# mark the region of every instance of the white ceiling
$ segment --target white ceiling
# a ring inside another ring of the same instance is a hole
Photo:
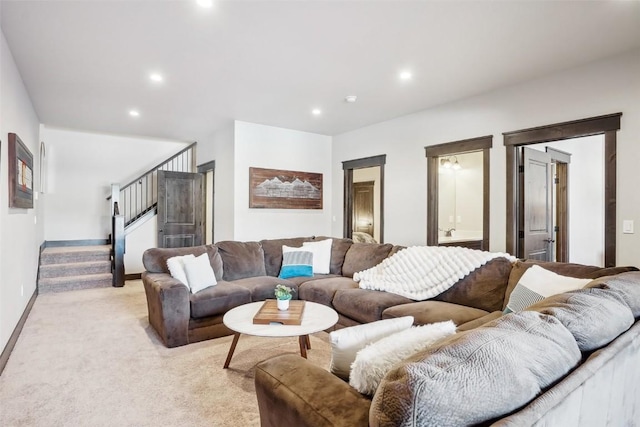
[[[92,131],[193,141],[205,139],[234,119],[329,135],[333,135],[530,79],[640,47],[640,1],[465,1],[261,1],[217,0],[213,9],[201,9],[194,0],[172,1],[150,0],[1,1],[1,20],[4,33],[42,124]],[[147,77],[154,70],[166,76],[163,85],[153,85]],[[396,75],[405,68],[414,72],[411,81],[400,82]],[[355,104],[345,103],[344,97],[353,94],[359,97]],[[129,117],[128,110],[135,108],[141,112],[138,118]],[[324,111],[319,117],[311,114],[312,107]]]

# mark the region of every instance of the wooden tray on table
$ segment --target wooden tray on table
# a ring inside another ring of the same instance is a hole
[[[253,324],[266,324],[277,323],[285,325],[301,325],[305,304],[305,300],[290,300],[289,309],[285,311],[278,310],[277,305],[277,301],[274,299],[270,299],[265,301],[263,305],[256,314],[253,319]]]

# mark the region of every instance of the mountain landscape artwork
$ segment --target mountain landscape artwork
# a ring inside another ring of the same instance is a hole
[[[296,209],[323,209],[323,177],[321,173],[256,168],[250,167],[249,172],[249,183],[250,189],[249,208]]]

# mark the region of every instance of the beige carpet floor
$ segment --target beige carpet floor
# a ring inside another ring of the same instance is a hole
[[[107,288],[72,291],[38,296],[20,337],[0,378],[0,426],[259,426],[259,417],[253,379],[253,367],[260,361],[282,353],[299,353],[297,339],[241,336],[229,369],[222,369],[231,341],[231,336],[171,349],[164,347],[148,323],[145,297],[142,281],[128,281],[124,288]],[[322,332],[311,336],[310,361],[327,369],[330,357],[328,335]]]

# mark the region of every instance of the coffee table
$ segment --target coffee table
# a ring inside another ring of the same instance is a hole
[[[260,301],[239,306],[227,312],[223,318],[223,323],[235,333],[223,368],[228,368],[239,338],[241,334],[265,337],[298,337],[301,356],[307,358],[307,351],[310,347],[309,334],[328,329],[338,322],[338,313],[330,307],[320,304],[306,301],[302,319],[301,325],[263,324],[253,324],[253,318],[265,301]]]

